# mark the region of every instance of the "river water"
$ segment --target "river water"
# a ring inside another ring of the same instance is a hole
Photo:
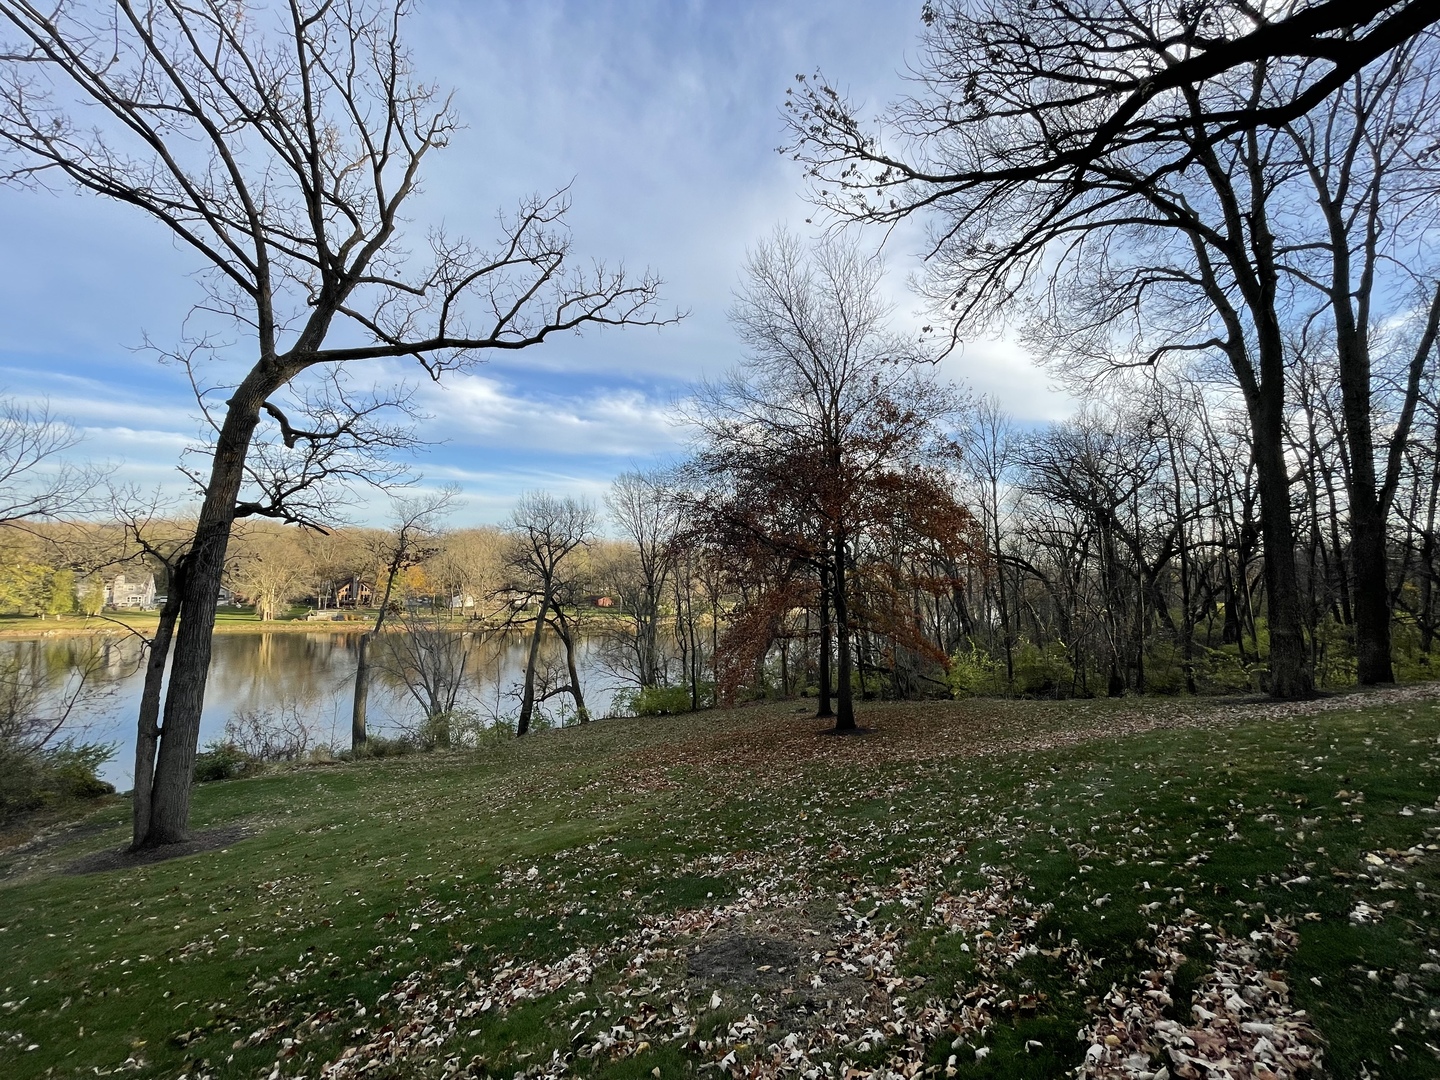
[[[227,720],[249,712],[299,719],[313,743],[348,748],[358,633],[288,632],[223,633],[215,635],[200,736],[200,747],[223,738]],[[87,668],[91,671],[83,697],[65,730],[78,741],[116,744],[116,752],[100,774],[122,791],[131,787],[137,709],[143,682],[142,649],[135,638],[56,637],[40,640],[0,640],[0,665],[16,663],[51,694],[49,704]],[[528,643],[527,634],[465,634],[465,679],[456,707],[474,712],[482,720],[515,716]],[[373,681],[368,710],[370,732],[392,736],[413,728],[423,718],[423,710],[401,680],[381,667]],[[608,715],[618,683],[602,665],[599,638],[581,639],[577,663],[583,693],[592,716]],[[557,639],[544,640],[541,652],[553,660],[563,658]],[[567,695],[551,699],[552,715],[561,720],[558,705],[571,703]]]

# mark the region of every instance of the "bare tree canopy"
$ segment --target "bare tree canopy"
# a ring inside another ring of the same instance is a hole
[[[570,258],[566,190],[524,198],[487,245],[433,230],[417,254],[404,217],[428,155],[448,144],[457,124],[447,96],[417,77],[402,41],[404,0],[283,0],[256,6],[237,0],[119,0],[109,3],[64,0],[42,8],[22,0],[0,0],[0,175],[15,184],[61,183],[133,206],[161,224],[198,257],[204,289],[199,335],[170,353],[188,369],[215,431],[209,465],[193,473],[204,493],[193,543],[177,576],[179,626],[159,745],[150,822],[136,829],[135,844],[170,843],[184,838],[216,603],[231,526],[241,514],[311,522],[321,479],[374,474],[376,451],[405,441],[377,417],[385,406],[404,406],[404,395],[353,395],[343,376],[325,376],[326,366],[386,358],[414,358],[431,378],[475,362],[490,350],[518,350],[587,325],[663,324],[654,309],[659,281],[600,264],[578,268]]]
[[[1210,140],[1292,122],[1315,108],[1371,63],[1440,23],[1440,8],[1428,0],[1219,0],[1141,5],[1129,0],[1032,3],[1028,0],[931,0],[921,12],[926,28],[923,57],[915,74],[922,92],[893,106],[871,131],[856,104],[837,92],[823,74],[801,80],[787,102],[795,156],[810,165],[820,201],[845,216],[888,223],[963,191],[990,185],[1040,182],[1079,186],[1105,156],[1173,139],[1189,128],[1187,100],[1236,75],[1283,63],[1296,77],[1265,100],[1232,102],[1211,112]],[[1018,115],[1031,121],[1022,139],[1006,122]],[[1005,128],[1006,140],[988,138],[992,120]]]
[[[80,443],[80,436],[71,426],[54,415],[47,406],[30,407],[9,398],[0,398],[0,525],[9,525],[31,518],[48,518],[78,510],[97,479],[93,471],[65,460],[64,454]]]

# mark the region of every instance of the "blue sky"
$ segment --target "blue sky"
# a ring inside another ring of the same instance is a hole
[[[415,463],[428,482],[457,481],[466,493],[456,524],[501,521],[519,491],[538,487],[599,497],[616,471],[679,452],[684,434],[669,421],[670,408],[696,377],[721,371],[741,358],[725,317],[745,251],[779,223],[806,232],[799,166],[775,151],[784,138],[779,109],[795,74],[820,68],[872,108],[898,93],[921,26],[918,1],[610,2],[427,0],[410,19],[408,35],[423,75],[455,90],[455,106],[467,128],[429,166],[420,217],[444,221],[448,230],[489,238],[495,213],[527,194],[572,184],[575,253],[661,273],[666,305],[691,313],[680,325],[659,330],[610,331],[560,339],[420,388],[433,445]],[[187,383],[138,347],[147,336],[162,346],[174,342],[199,289],[189,277],[196,265],[159,227],[127,208],[87,196],[0,190],[0,387],[23,397],[44,397],[85,431],[89,456],[114,461],[125,478],[183,493],[175,462],[199,427]],[[1016,348],[1000,342],[973,342],[946,363],[948,376],[995,395],[1020,421],[1038,422],[1066,415],[1071,405]],[[913,318],[918,303],[904,288],[919,246],[913,233],[894,236],[886,250],[898,320]],[[410,376],[401,366],[375,366],[377,383]]]

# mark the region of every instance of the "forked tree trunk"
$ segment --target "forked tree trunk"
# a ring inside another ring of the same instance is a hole
[[[175,647],[152,785],[150,823],[138,845],[148,847],[180,842],[187,837],[193,773],[211,654],[213,628],[227,550],[247,454],[265,397],[285,381],[270,363],[262,362],[250,373],[232,397],[217,439],[212,467],[187,564]]]
[[[183,555],[170,579],[165,603],[162,607],[156,632],[150,643],[145,678],[139,710],[132,800],[132,851],[144,848],[150,829],[156,751],[160,735],[159,721],[164,675],[173,639],[174,629],[181,606],[185,564]]]

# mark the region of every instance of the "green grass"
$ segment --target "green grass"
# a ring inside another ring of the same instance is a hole
[[[1358,697],[1316,712],[1162,702],[869,704],[860,717],[872,735],[832,739],[792,703],[664,721],[612,721],[458,755],[360,762],[203,786],[195,792],[195,828],[248,821],[255,833],[228,848],[150,866],[78,877],[55,872],[78,854],[123,843],[126,807],[116,800],[86,822],[99,830],[6,858],[0,894],[0,1076],[88,1076],[123,1066],[141,1076],[314,1076],[346,1050],[425,1015],[439,1035],[365,1076],[512,1075],[628,1025],[628,1044],[569,1062],[571,1074],[612,1077],[688,1075],[734,1048],[736,1068],[846,995],[880,991],[819,961],[826,987],[781,998],[768,981],[721,986],[718,1009],[677,952],[708,948],[742,932],[847,955],[839,943],[863,915],[892,942],[908,1008],[963,999],[981,975],[978,938],[927,925],[943,898],[1007,881],[1037,916],[1025,938],[1040,950],[989,976],[1019,1008],[996,1008],[984,1034],[930,1039],[923,1056],[939,1076],[953,1054],[958,1077],[1071,1077],[1086,1048],[1076,1037],[1111,984],[1130,985],[1150,966],[1154,927],[1185,912],[1240,934],[1273,917],[1290,920],[1301,935],[1286,980],[1321,1034],[1330,1076],[1440,1077],[1433,1009],[1440,1008],[1440,848],[1402,868],[1367,865],[1366,854],[1440,843],[1440,706],[1413,693],[1385,704]],[[594,960],[594,974],[529,1001],[445,1019],[507,965],[549,965],[578,953]],[[1176,975],[1176,1018],[1188,1019],[1186,995],[1209,968],[1200,946]],[[896,1048],[868,1043],[832,1048],[828,1059],[877,1068]],[[676,915],[705,908],[727,912],[714,926],[677,929]],[[1350,919],[1361,901],[1383,913],[1375,923]],[[1102,961],[1077,982],[1074,957]],[[744,1034],[747,1013],[769,1029]]]

